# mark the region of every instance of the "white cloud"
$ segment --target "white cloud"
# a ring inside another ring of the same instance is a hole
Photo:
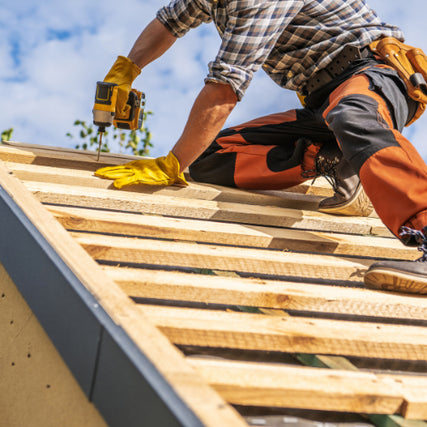
[[[103,78],[118,54],[126,54],[141,31],[154,16],[161,3],[153,0],[121,0],[120,5],[110,0],[74,0],[67,2],[52,0],[37,2],[22,0],[1,7],[0,20],[0,91],[3,102],[0,130],[15,127],[14,139],[32,143],[71,147],[73,143],[64,135],[73,129],[73,121],[78,118],[90,122],[95,83]],[[166,154],[182,131],[193,101],[201,88],[207,71],[207,63],[214,58],[219,45],[219,38],[213,25],[204,25],[176,42],[172,49],[157,61],[145,69],[135,83],[136,87],[147,94],[147,109],[154,111],[147,124],[153,135],[153,155]],[[234,125],[262,115],[297,107],[298,103],[295,94],[282,90],[261,71],[256,75],[243,100],[236,108],[226,124]],[[367,0],[384,20],[397,24],[404,29],[409,43],[423,47],[426,32],[424,20],[426,6],[418,0],[406,0],[404,6],[400,0]],[[424,146],[424,137],[427,133],[427,114],[405,133],[426,159],[427,150]]]

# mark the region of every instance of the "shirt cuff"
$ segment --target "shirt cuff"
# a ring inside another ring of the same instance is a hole
[[[244,68],[235,65],[231,65],[223,62],[214,61],[209,63],[209,73],[205,79],[205,82],[211,82],[224,83],[230,85],[233,90],[236,94],[238,101],[241,101],[253,77],[253,72]]]
[[[167,12],[166,7],[163,7],[157,12],[156,17],[167,29],[167,30],[171,32],[172,35],[177,38],[183,37],[190,29],[190,28],[186,26],[181,24],[181,25],[175,21],[168,22],[170,21]]]

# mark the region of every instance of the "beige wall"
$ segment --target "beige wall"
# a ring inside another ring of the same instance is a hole
[[[52,343],[14,284],[4,268],[0,262],[0,427],[100,427],[106,425],[96,409],[88,400]]]

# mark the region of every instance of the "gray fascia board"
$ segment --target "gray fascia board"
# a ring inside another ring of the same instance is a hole
[[[144,420],[162,420],[162,426],[203,426],[202,422],[177,394],[171,386],[120,326],[116,325],[97,301],[55,251],[8,193],[0,185],[0,261],[5,268],[87,396],[93,402],[109,425],[114,426],[124,426],[120,420],[126,419],[126,425],[161,425],[157,424],[146,424]]]

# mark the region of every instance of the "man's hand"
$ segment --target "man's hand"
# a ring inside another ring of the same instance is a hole
[[[131,108],[127,103],[132,84],[136,77],[141,73],[141,69],[128,58],[123,56],[119,56],[113,66],[104,79],[105,82],[118,84],[118,93],[116,105],[116,118],[127,118],[129,115],[129,109]]]
[[[107,167],[99,169],[94,174],[99,177],[114,180],[114,186],[119,189],[124,186],[137,184],[158,185],[171,185],[173,184],[188,185],[184,177],[183,173],[180,173],[180,166],[178,160],[171,151],[167,156],[154,159],[145,159],[133,161],[121,166]]]

